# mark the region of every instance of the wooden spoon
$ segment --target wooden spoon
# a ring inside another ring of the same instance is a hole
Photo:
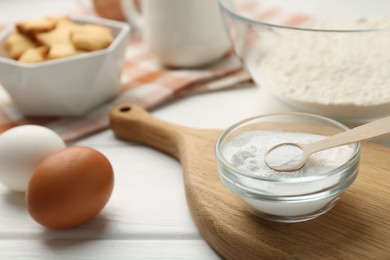
[[[390,133],[390,116],[388,116],[377,120],[337,134],[333,136],[308,144],[304,144],[292,142],[287,142],[276,144],[267,151],[264,156],[264,163],[270,168],[277,171],[289,172],[301,169],[307,161],[310,155],[317,152],[336,147],[361,141],[366,140],[370,140],[385,136]],[[280,160],[277,160],[278,157],[281,158],[278,154],[284,146],[291,146],[298,148],[296,153],[290,154],[288,163],[285,162],[285,155],[283,152],[283,165],[280,165]]]

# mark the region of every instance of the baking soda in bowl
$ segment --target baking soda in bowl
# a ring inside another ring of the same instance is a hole
[[[253,209],[263,217],[282,222],[295,222],[312,218],[325,212],[331,208],[339,195],[340,188],[350,184],[351,179],[345,177],[345,171],[342,167],[355,155],[355,145],[346,145],[326,150],[313,154],[302,169],[292,172],[278,172],[265,165],[264,156],[269,148],[278,143],[286,142],[311,143],[327,137],[326,136],[307,133],[280,131],[255,130],[240,133],[224,144],[221,150],[222,156],[233,170],[247,176],[242,178],[238,178],[236,183],[232,184],[225,176],[229,176],[230,172],[221,177],[222,181],[235,192]],[[272,157],[279,166],[288,162],[297,150],[292,147],[287,146]],[[220,172],[227,171],[220,165]]]

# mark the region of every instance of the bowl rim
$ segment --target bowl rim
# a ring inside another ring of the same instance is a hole
[[[235,11],[233,8],[229,7],[228,0],[218,0],[220,8],[225,12],[236,19],[248,24],[254,25],[258,25],[272,28],[276,28],[292,30],[301,31],[315,32],[340,33],[373,32],[389,32],[390,28],[364,29],[321,29],[301,27],[288,26],[265,22],[264,21],[252,19],[244,16]]]
[[[286,183],[298,183],[306,182],[315,181],[329,177],[339,173],[346,168],[353,166],[355,163],[359,163],[359,158],[361,147],[360,143],[352,143],[355,144],[353,153],[349,159],[345,163],[334,169],[328,172],[318,175],[305,176],[301,177],[281,178],[272,178],[261,176],[257,176],[238,169],[233,166],[226,160],[222,154],[222,142],[228,134],[238,127],[244,125],[244,124],[257,119],[268,118],[282,116],[296,116],[315,119],[322,120],[327,123],[330,123],[341,128],[345,130],[345,131],[351,129],[339,121],[330,118],[314,114],[309,113],[297,112],[284,112],[278,113],[266,114],[250,117],[240,121],[232,125],[224,130],[218,137],[215,143],[214,148],[215,156],[217,164],[221,164],[224,168],[228,169],[229,173],[247,178],[269,182]],[[224,175],[225,177],[230,179],[229,177]],[[221,174],[221,171],[218,172]]]
[[[112,52],[120,43],[126,36],[129,32],[131,28],[129,24],[127,23],[105,19],[103,18],[86,15],[66,15],[71,20],[77,22],[92,23],[118,29],[119,31],[111,44],[106,48],[101,50],[93,51],[87,53],[83,53],[76,55],[51,60],[47,60],[43,62],[30,64],[28,63],[23,63],[13,59],[6,57],[0,56],[0,63],[8,64],[14,66],[28,69],[32,69],[55,65],[63,63],[74,62],[72,61],[83,59],[95,57],[107,54]],[[0,46],[5,39],[5,38],[15,30],[15,25],[10,25],[4,30],[0,34]]]

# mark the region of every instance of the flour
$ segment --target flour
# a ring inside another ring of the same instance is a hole
[[[346,105],[368,106],[390,102],[390,31],[372,32],[317,32],[295,30],[275,29],[280,40],[275,47],[261,59],[261,63],[257,60],[249,61],[257,64],[249,64],[252,74],[258,82],[277,94],[293,100],[318,103],[328,105]],[[390,28],[390,19],[360,19],[346,22],[313,22],[308,28],[333,29],[351,29]]]
[[[346,145],[326,150],[313,154],[302,169],[294,172],[282,172],[274,171],[264,164],[264,154],[273,145],[283,142],[289,142],[308,143],[323,139],[325,136],[303,133],[279,131],[249,131],[240,134],[234,138],[228,143],[224,145],[222,153],[223,157],[233,166],[238,169],[254,176],[276,179],[281,178],[293,178],[309,176],[313,176],[325,174],[339,167],[351,158],[354,150],[352,146]],[[289,161],[289,154],[294,153],[294,147],[286,146],[285,149],[280,149],[281,153],[278,158],[279,160],[277,165],[283,165]]]

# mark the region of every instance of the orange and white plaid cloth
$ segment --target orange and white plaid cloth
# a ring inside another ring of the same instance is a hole
[[[250,80],[248,74],[242,70],[240,63],[231,54],[212,67],[194,70],[174,70],[163,67],[153,55],[147,51],[141,40],[132,40],[128,45],[125,61],[122,73],[122,83],[120,95],[115,99],[94,109],[82,116],[78,117],[50,118],[28,118],[19,113],[17,109],[9,98],[2,95],[0,101],[0,132],[16,126],[27,124],[36,124],[43,125],[50,128],[56,132],[66,141],[78,139],[105,129],[109,127],[108,114],[109,110],[114,106],[120,103],[129,103],[136,104],[150,110],[177,98],[202,92],[213,91],[233,87],[237,85],[237,83]]]
[[[125,62],[122,73],[122,84],[121,93],[117,99],[103,105],[80,117],[58,118],[27,118],[20,114],[0,85],[0,132],[16,126],[27,124],[39,124],[50,128],[56,132],[66,141],[75,140],[100,131],[109,128],[108,111],[115,105],[119,103],[130,103],[139,105],[149,110],[166,103],[171,100],[198,93],[225,89],[233,87],[248,85],[238,83],[250,81],[250,77],[233,54],[229,54],[217,64],[207,68],[192,70],[174,70],[163,67],[153,55],[148,52],[141,40],[132,39],[128,45]],[[291,24],[300,21],[302,17],[287,15],[279,10],[264,10],[260,8],[259,1],[245,1],[248,6],[242,7],[254,12],[256,16],[273,17],[284,20]],[[80,6],[80,10],[76,10],[71,13],[95,14],[91,11]]]

